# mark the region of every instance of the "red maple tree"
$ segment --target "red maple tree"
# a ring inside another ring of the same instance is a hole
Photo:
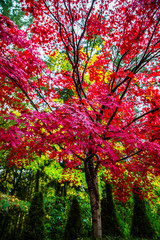
[[[160,82],[159,75],[160,45],[160,9],[158,0],[129,1],[125,0],[116,1],[113,12],[111,5],[112,1],[94,0],[58,0],[44,1],[22,0],[23,10],[32,13],[34,20],[28,31],[33,37],[28,41],[25,33],[19,30],[8,18],[1,16],[0,21],[1,40],[0,44],[1,48],[0,67],[2,89],[1,97],[3,120],[5,124],[1,129],[2,148],[10,149],[10,160],[31,157],[33,152],[37,154],[46,151],[53,157],[65,162],[67,167],[72,168],[84,164],[85,174],[89,192],[92,214],[93,235],[95,239],[102,238],[100,211],[100,200],[98,186],[98,169],[102,166],[109,170],[115,178],[123,178],[124,169],[131,173],[138,174],[147,180],[147,171],[159,175],[160,167],[160,101],[159,86]],[[57,51],[64,52],[70,68],[58,71],[50,72],[40,58],[40,46],[46,56],[54,56]],[[54,102],[64,90],[71,91],[75,94],[62,104]],[[132,174],[121,184],[125,187],[126,181],[132,181]],[[12,110],[18,110],[19,116],[14,114]],[[13,124],[6,125],[10,120]],[[54,151],[58,147],[59,151]]]

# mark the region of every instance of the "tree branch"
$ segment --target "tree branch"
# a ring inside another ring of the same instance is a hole
[[[150,113],[152,113],[156,111],[160,110],[160,107],[159,107],[155,109],[153,109],[143,114],[138,117],[134,118],[131,122],[122,128],[123,130],[129,126],[136,121],[142,118]]]

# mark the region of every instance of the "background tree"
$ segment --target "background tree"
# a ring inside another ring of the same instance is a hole
[[[118,224],[118,219],[116,215],[116,212],[113,200],[112,193],[112,188],[110,184],[106,182],[105,187],[103,194],[103,197],[101,201],[101,213],[102,225],[102,229],[103,237],[108,236],[113,236],[111,237],[118,236],[122,236],[121,227],[119,223]]]
[[[150,222],[150,220],[147,215],[146,207],[145,206],[145,202],[140,195],[140,189],[139,189],[135,187],[133,191],[134,197],[134,203],[133,216],[131,230],[131,236],[136,237],[146,238],[149,239],[153,239],[155,235],[155,231],[154,231],[152,226]]]
[[[81,237],[82,231],[82,225],[81,218],[80,207],[76,197],[74,197],[72,201],[71,207],[68,216],[68,218],[65,230],[64,237],[64,238],[69,240],[73,239],[73,240],[78,238]]]
[[[42,192],[36,192],[31,202],[31,205],[29,210],[29,214],[26,218],[26,223],[23,230],[22,237],[24,239],[26,239],[41,240],[45,239],[44,220],[45,215],[44,215],[43,196]]]

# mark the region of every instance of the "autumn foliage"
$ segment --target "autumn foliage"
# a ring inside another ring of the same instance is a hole
[[[148,181],[147,176],[149,172],[157,175],[160,171],[160,98],[159,87],[160,81],[159,77],[160,43],[160,12],[158,0],[129,1],[125,0],[116,1],[112,10],[111,1],[93,0],[68,0],[44,1],[21,0],[23,10],[33,15],[34,19],[26,34],[6,17],[0,15],[0,39],[1,54],[0,59],[1,89],[0,93],[1,109],[1,120],[0,133],[1,143],[0,148],[9,150],[8,164],[23,164],[24,159],[32,160],[34,154],[48,153],[50,157],[65,162],[66,168],[78,168],[84,165],[86,174],[90,173],[92,177],[86,178],[89,186],[91,178],[97,176],[98,170],[101,166],[108,170],[114,181],[121,179],[121,187],[125,189],[127,180],[130,185],[141,184]],[[56,63],[58,54],[63,56],[63,62]],[[63,93],[68,94],[63,102]],[[144,180],[138,182],[138,177]]]

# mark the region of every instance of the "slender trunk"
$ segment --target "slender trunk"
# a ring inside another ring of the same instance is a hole
[[[87,182],[90,199],[91,208],[92,216],[92,223],[93,235],[94,239],[101,239],[102,237],[102,228],[101,223],[100,204],[100,199],[98,185],[98,180],[97,171],[96,171],[94,166],[93,159],[89,159],[91,160],[85,162],[85,172],[86,182]]]
[[[21,167],[20,174],[18,176],[17,181],[15,176],[14,180],[15,178],[15,180],[13,184],[13,188],[11,192],[11,195],[14,195],[19,183],[21,179],[23,169]]]
[[[39,183],[40,173],[39,168],[36,173],[36,181],[35,192],[39,192]]]

